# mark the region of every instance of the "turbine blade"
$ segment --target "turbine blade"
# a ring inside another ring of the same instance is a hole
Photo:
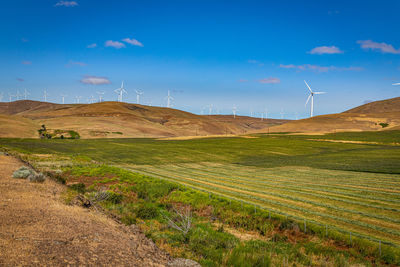
[[[307,99],[306,104],[305,102],[305,107],[307,105],[312,95],[310,94]]]
[[[312,93],[312,91],[310,87],[304,79],[304,81],[305,83],[311,93]]]
[[[392,85],[400,85],[400,83],[395,83]]]
[[[314,92],[314,94],[325,94],[327,92]]]

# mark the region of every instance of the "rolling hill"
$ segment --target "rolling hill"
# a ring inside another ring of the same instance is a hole
[[[238,116],[234,119],[231,115],[201,116],[175,109],[140,105],[118,102],[106,102],[90,104],[58,104],[27,100],[0,103],[0,137],[37,138],[39,128],[44,124],[48,130],[61,132],[76,131],[83,138],[159,137],[221,135],[230,134],[242,134],[250,131],[264,128],[284,123],[285,120],[262,120],[255,118]]]
[[[311,133],[322,133],[346,131],[358,131],[393,130],[400,128],[400,97],[368,103],[346,111],[341,113],[317,116],[310,118],[289,122],[285,124],[272,127],[268,130],[271,132],[288,132]],[[266,132],[266,129],[253,131],[256,132]]]

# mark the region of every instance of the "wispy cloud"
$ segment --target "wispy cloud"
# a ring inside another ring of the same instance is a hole
[[[279,68],[294,69],[298,71],[307,71],[307,70],[319,72],[338,71],[359,71],[363,70],[363,68],[357,67],[347,67],[327,66],[323,66],[307,64],[300,65],[296,65],[290,64],[288,65],[280,64]]]
[[[265,64],[257,60],[251,59],[247,61],[248,63],[253,64],[257,64],[258,66],[262,66]]]
[[[137,40],[132,38],[133,39],[127,38],[123,38],[125,39],[121,40],[129,44],[137,46],[143,47],[143,44]]]
[[[105,42],[105,46],[108,47],[113,47],[117,49],[124,48],[126,47],[125,44],[121,43],[122,42],[109,40]]]
[[[311,54],[316,54],[320,55],[325,54],[339,54],[344,53],[338,47],[334,46],[319,46],[321,47],[316,47],[311,50],[312,51],[307,52]]]
[[[239,79],[238,82],[242,83],[247,82],[249,81],[246,79]]]
[[[83,62],[71,61],[70,60],[66,66],[69,67],[71,67],[75,65],[76,66],[87,66],[87,64]]]
[[[80,81],[81,83],[88,84],[96,85],[109,84],[111,83],[109,79],[105,77],[91,76],[87,75],[82,79]]]
[[[275,84],[280,83],[280,79],[279,78],[271,77],[267,77],[269,78],[265,78],[257,81],[260,83],[265,84]]]
[[[89,45],[88,44],[87,48],[93,48],[97,47],[97,44],[95,43],[93,43]]]
[[[25,38],[21,38],[21,41],[24,42],[28,42],[29,40]]]
[[[400,54],[400,47],[399,49],[395,49],[392,45],[384,43],[384,42],[381,43],[375,42],[371,40],[360,40],[356,42],[359,44],[360,44],[361,48],[365,49],[366,50],[377,50],[383,53]]]
[[[62,6],[67,7],[73,7],[78,6],[78,3],[75,1],[60,1],[56,3],[55,6],[56,7]]]
[[[30,65],[33,63],[30,61],[22,61],[21,63],[24,65]]]
[[[16,78],[17,81],[23,82],[25,80],[22,78]]]

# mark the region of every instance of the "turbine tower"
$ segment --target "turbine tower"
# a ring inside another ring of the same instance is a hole
[[[170,90],[168,90],[168,94],[166,98],[167,100],[167,107],[170,108],[171,108],[171,100],[175,100],[174,99],[170,94]]]
[[[118,95],[118,102],[122,102],[123,97],[123,93],[127,93],[127,92],[124,88],[124,82],[122,81],[121,87],[115,90],[114,93],[115,91]]]
[[[213,106],[211,103],[209,106],[209,115],[213,114],[212,113]]]
[[[44,101],[45,102],[47,102],[47,98],[48,94],[46,90],[44,90],[44,95],[43,93]]]
[[[95,99],[93,95],[91,95],[89,99],[89,101],[90,103],[94,103]]]
[[[99,102],[103,102],[103,96],[105,93],[105,91],[98,91],[96,92],[99,96]]]
[[[282,108],[280,114],[281,115],[281,119],[285,119],[284,118],[285,113]]]
[[[28,89],[24,89],[24,95],[23,93],[24,99],[25,100],[27,100],[27,96],[31,94],[26,90]]]
[[[234,119],[236,118],[236,116],[237,108],[235,104],[232,109],[232,111]]]
[[[22,94],[21,95],[18,89],[16,94],[17,95],[15,95],[17,100],[20,100],[20,96],[21,98]]]
[[[62,104],[66,103],[65,102],[64,99],[65,101],[65,97],[68,95],[61,94],[62,100]]]
[[[304,81],[308,88],[310,92],[310,95],[309,95],[305,104],[305,107],[308,103],[311,97],[310,115],[310,117],[313,117],[314,105],[314,95],[321,94],[325,94],[325,92],[313,92],[312,90],[305,80]]]
[[[268,110],[269,109],[265,108],[265,119],[269,118],[268,117]]]
[[[137,104],[140,104],[140,97],[143,93],[143,92],[139,90],[135,90],[137,98]]]

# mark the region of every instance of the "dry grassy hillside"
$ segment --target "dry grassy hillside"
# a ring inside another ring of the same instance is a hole
[[[282,123],[282,121],[267,120],[262,122],[258,119],[238,116],[234,119],[229,116],[201,116],[175,109],[148,106],[117,102],[106,102],[91,104],[68,104],[65,105],[26,100],[7,103],[0,103],[1,124],[0,137],[38,137],[37,131],[43,123],[47,129],[64,131],[73,130],[79,133],[82,138],[105,138],[128,137],[165,137],[206,135],[239,134],[245,133],[251,130],[263,128]],[[16,121],[15,125],[7,123],[9,121]],[[3,126],[9,124],[8,129]]]
[[[400,97],[373,102],[351,109],[342,113],[318,116],[311,118],[296,121],[292,121],[282,125],[272,127],[268,130],[272,132],[290,132],[313,133],[323,133],[339,131],[366,131],[400,129]],[[264,132],[267,130],[264,129],[257,132]]]

